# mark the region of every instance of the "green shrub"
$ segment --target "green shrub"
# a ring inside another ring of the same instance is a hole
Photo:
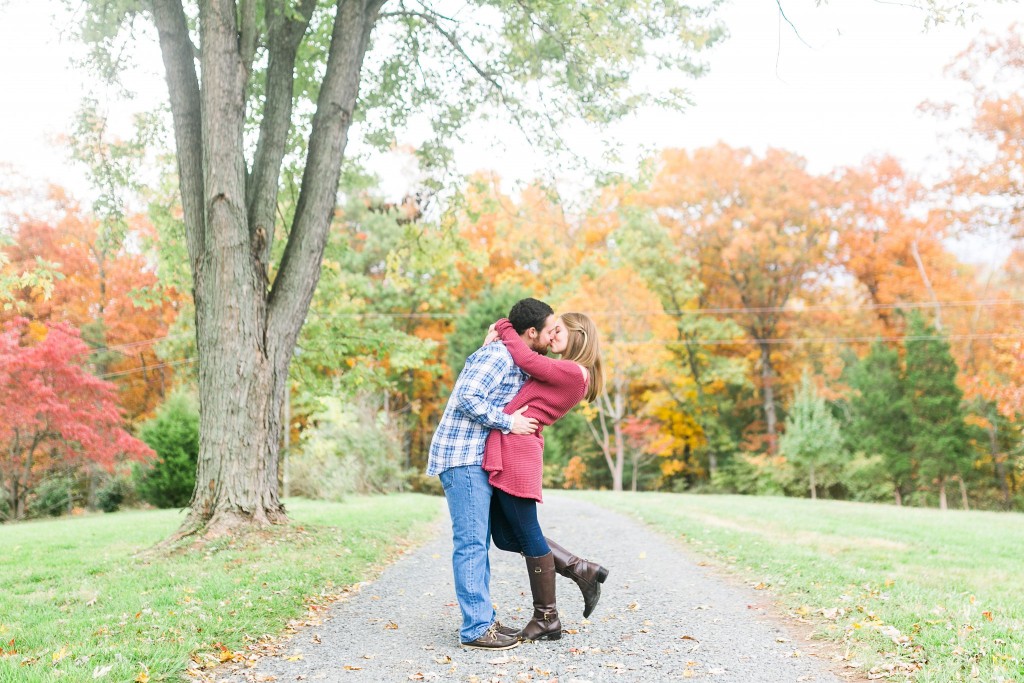
[[[69,511],[72,498],[72,488],[74,483],[71,477],[62,475],[49,478],[45,480],[35,488],[32,495],[27,504],[26,513],[27,517],[36,518],[47,516],[59,516]]]
[[[154,418],[143,425],[138,436],[157,453],[157,458],[151,466],[136,465],[133,470],[135,488],[142,499],[159,508],[186,507],[189,503],[194,489],[199,447],[199,412],[196,400],[186,393],[175,393],[161,406]]]
[[[96,493],[96,504],[103,512],[116,512],[133,497],[133,487],[131,479],[119,474],[115,474],[107,479]]]
[[[304,433],[300,451],[290,461],[289,494],[316,499],[340,501],[350,493],[384,493],[406,489],[408,476],[402,465],[400,434],[386,412],[380,409],[369,396],[346,398],[329,396],[320,398],[321,409],[312,415],[311,422],[313,426]]]

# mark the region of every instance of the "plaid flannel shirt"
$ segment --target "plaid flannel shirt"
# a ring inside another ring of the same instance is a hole
[[[435,475],[454,467],[481,464],[486,439],[491,429],[509,430],[512,425],[512,416],[505,414],[503,409],[522,387],[528,377],[514,363],[510,354],[503,343],[493,342],[482,347],[470,355],[456,382],[430,446],[427,475]]]

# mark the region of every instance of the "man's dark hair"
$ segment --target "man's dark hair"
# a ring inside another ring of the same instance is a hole
[[[548,317],[555,313],[549,305],[534,298],[524,298],[513,305],[509,313],[508,318],[513,327],[518,334],[522,334],[531,327],[536,328],[538,332],[542,330]]]

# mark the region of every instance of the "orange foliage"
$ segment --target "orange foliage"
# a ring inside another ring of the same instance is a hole
[[[170,387],[173,372],[156,354],[155,342],[166,336],[169,326],[176,317],[183,298],[175,292],[163,290],[158,282],[154,267],[146,256],[135,248],[140,237],[152,235],[153,229],[143,217],[135,216],[130,219],[126,245],[117,245],[104,236],[100,225],[84,213],[58,190],[50,196],[58,210],[50,221],[24,217],[18,222],[15,244],[6,249],[12,263],[28,268],[39,258],[53,264],[61,276],[54,284],[52,295],[47,299],[39,291],[22,291],[18,297],[26,305],[19,314],[39,322],[66,322],[82,330],[94,350],[93,363],[97,374],[108,376],[117,386],[121,403],[131,421],[150,415]]]

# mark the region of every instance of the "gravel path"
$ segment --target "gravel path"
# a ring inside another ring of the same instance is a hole
[[[558,641],[523,644],[512,650],[496,652],[462,649],[458,643],[459,612],[452,582],[450,529],[446,512],[435,539],[407,554],[347,600],[335,604],[324,624],[299,631],[281,650],[281,656],[262,658],[254,669],[218,681],[320,681],[365,682],[422,680],[429,681],[556,681],[560,683],[653,682],[680,679],[700,679],[724,683],[779,682],[837,683],[841,679],[830,673],[825,662],[808,654],[794,635],[750,605],[764,602],[765,594],[726,583],[695,562],[682,547],[629,518],[582,501],[550,494],[539,512],[545,533],[576,553],[599,561],[611,571],[599,605],[589,620],[582,619],[582,599],[574,583],[559,576],[557,586],[564,636]],[[503,624],[522,628],[531,615],[527,575],[522,557],[492,549],[492,596]]]

